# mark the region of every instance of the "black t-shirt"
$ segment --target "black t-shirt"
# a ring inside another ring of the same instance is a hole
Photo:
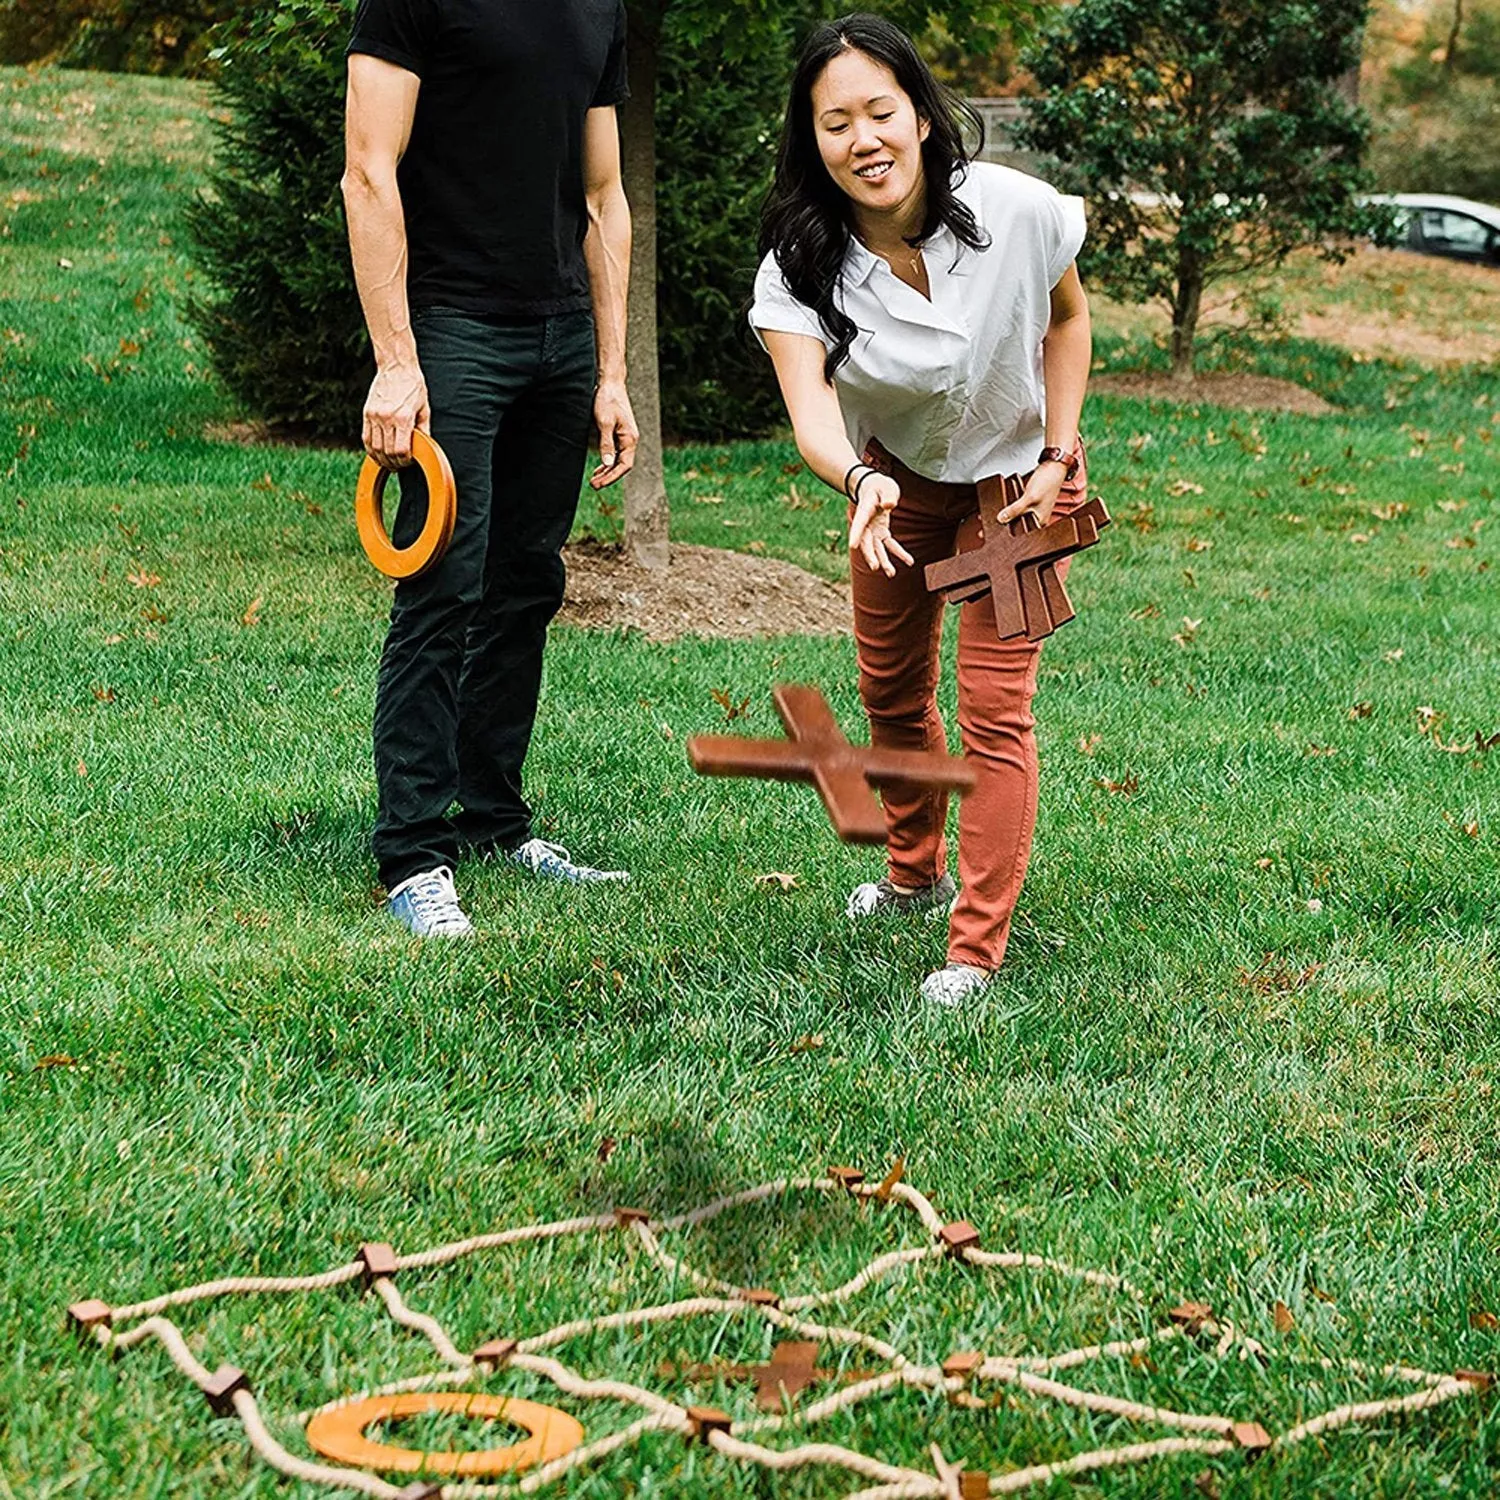
[[[408,294],[412,306],[447,305],[461,310],[515,316],[546,316],[587,308],[591,302],[582,246],[587,227],[583,166],[584,119],[589,108],[615,105],[626,97],[624,0],[360,0],[348,52],[371,54],[418,75],[421,81],[408,148],[398,168],[409,249]]]

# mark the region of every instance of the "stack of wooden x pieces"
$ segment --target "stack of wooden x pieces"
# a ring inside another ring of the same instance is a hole
[[[1054,566],[1058,561],[1095,544],[1111,519],[1101,500],[1092,499],[1068,516],[1041,527],[1034,516],[1028,514],[1004,526],[987,520],[982,546],[927,566],[925,573],[927,587],[953,604],[971,602],[992,591],[998,636],[1003,640],[1022,636],[1033,642],[1043,639],[1076,615]],[[1001,479],[982,481],[978,487],[981,518],[995,516],[1008,500]]]

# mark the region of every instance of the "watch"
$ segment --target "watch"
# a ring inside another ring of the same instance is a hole
[[[1069,452],[1057,446],[1045,446],[1041,451],[1037,460],[1038,466],[1050,462],[1061,463],[1066,467],[1066,480],[1072,480],[1079,466],[1079,459],[1076,452]]]

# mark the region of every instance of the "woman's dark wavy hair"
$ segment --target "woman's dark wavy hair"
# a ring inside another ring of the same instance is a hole
[[[849,199],[833,180],[820,157],[812,114],[812,87],[830,62],[847,51],[857,51],[888,67],[931,129],[921,149],[927,193],[926,216],[921,231],[907,242],[920,247],[944,224],[964,246],[983,249],[989,240],[955,190],[972,158],[983,148],[984,126],[977,113],[936,79],[909,36],[893,23],[871,13],[857,12],[816,27],[804,45],[792,79],[773,185],[762,211],[759,254],[773,253],[792,295],[816,312],[831,343],[824,368],[828,381],[846,360],[858,329],[836,301],[852,231]],[[977,142],[971,152],[964,144],[965,125]]]

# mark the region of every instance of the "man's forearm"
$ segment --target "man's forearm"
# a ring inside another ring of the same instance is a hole
[[[595,318],[600,382],[624,382],[626,367],[626,316],[632,232],[629,207],[623,191],[616,188],[590,207],[590,222],[583,246]]]
[[[407,285],[408,252],[403,209],[394,177],[375,179],[351,167],[342,181],[355,279],[379,370],[417,363],[417,353],[410,325]]]

